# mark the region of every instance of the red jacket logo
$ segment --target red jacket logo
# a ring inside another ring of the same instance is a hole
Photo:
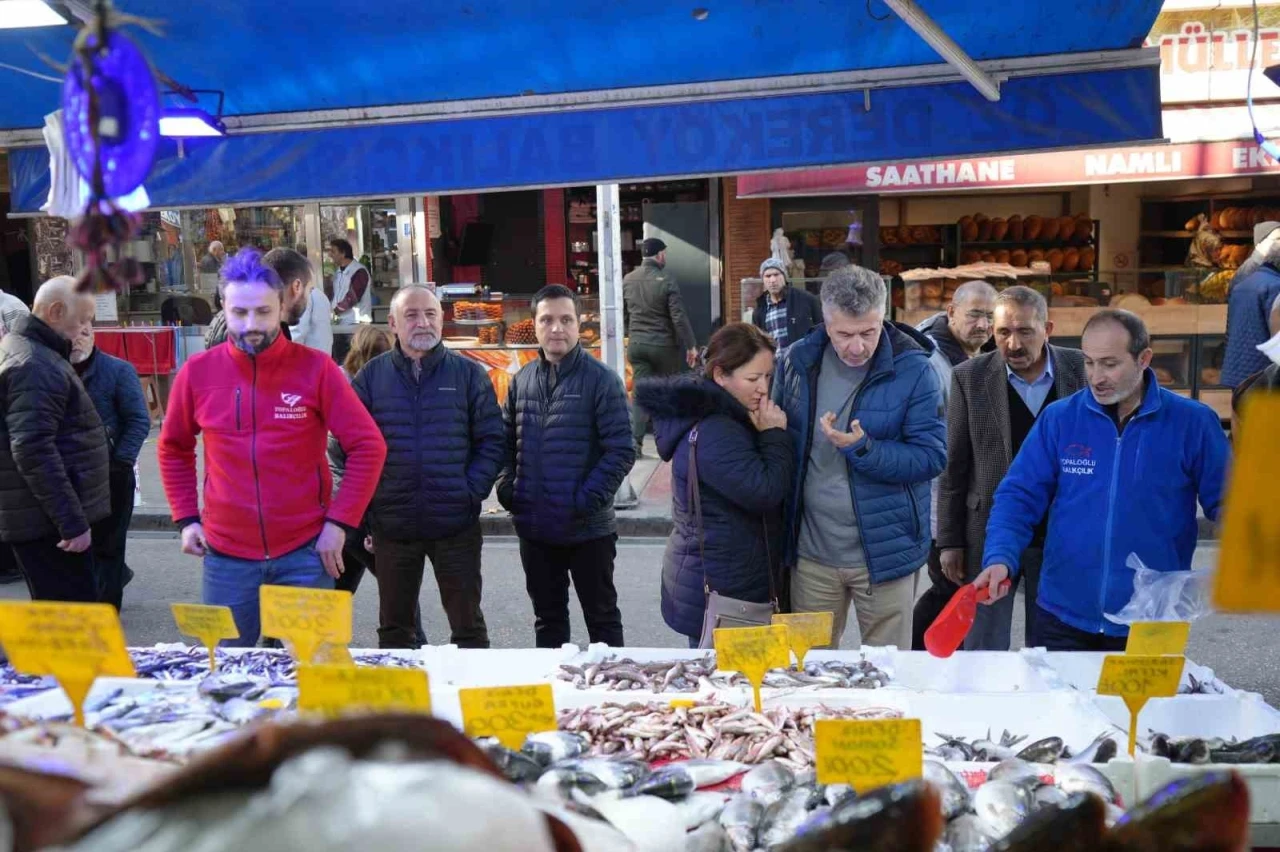
[[[293,407],[301,400],[301,395],[294,394],[282,393],[281,395],[281,399],[285,404],[286,406]]]

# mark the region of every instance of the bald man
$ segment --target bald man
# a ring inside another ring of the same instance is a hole
[[[33,600],[95,602],[100,599],[92,549],[93,528],[110,516],[109,453],[106,431],[92,401],[69,361],[73,341],[91,326],[94,307],[92,296],[75,292],[75,279],[64,276],[48,280],[36,293],[32,314],[18,317],[0,344],[0,393],[5,417],[0,422],[0,539],[12,545]]]
[[[206,255],[201,261],[199,265],[199,272],[207,274],[218,274],[225,259],[226,251],[222,242],[215,240],[209,244]]]

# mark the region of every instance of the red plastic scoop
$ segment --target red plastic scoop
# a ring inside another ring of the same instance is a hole
[[[924,638],[926,648],[931,655],[942,658],[946,658],[952,655],[964,641],[974,622],[978,604],[987,601],[990,595],[987,586],[979,590],[971,583],[962,586],[944,608],[926,632]],[[1007,589],[1011,582],[1006,580],[1001,583],[1001,587]]]

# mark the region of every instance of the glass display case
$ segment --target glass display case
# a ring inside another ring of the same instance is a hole
[[[444,339],[447,345],[456,349],[537,349],[530,295],[467,293],[453,284],[439,288],[444,309]],[[599,297],[580,297],[580,341],[586,346],[598,346],[600,341]]]

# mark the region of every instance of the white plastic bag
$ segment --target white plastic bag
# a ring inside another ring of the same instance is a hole
[[[1193,570],[1165,572],[1147,568],[1136,554],[1130,553],[1125,564],[1134,571],[1134,593],[1130,600],[1118,614],[1103,613],[1107,619],[1118,624],[1130,624],[1140,621],[1192,621],[1210,613],[1209,596],[1213,572],[1204,570],[1198,571]]]

